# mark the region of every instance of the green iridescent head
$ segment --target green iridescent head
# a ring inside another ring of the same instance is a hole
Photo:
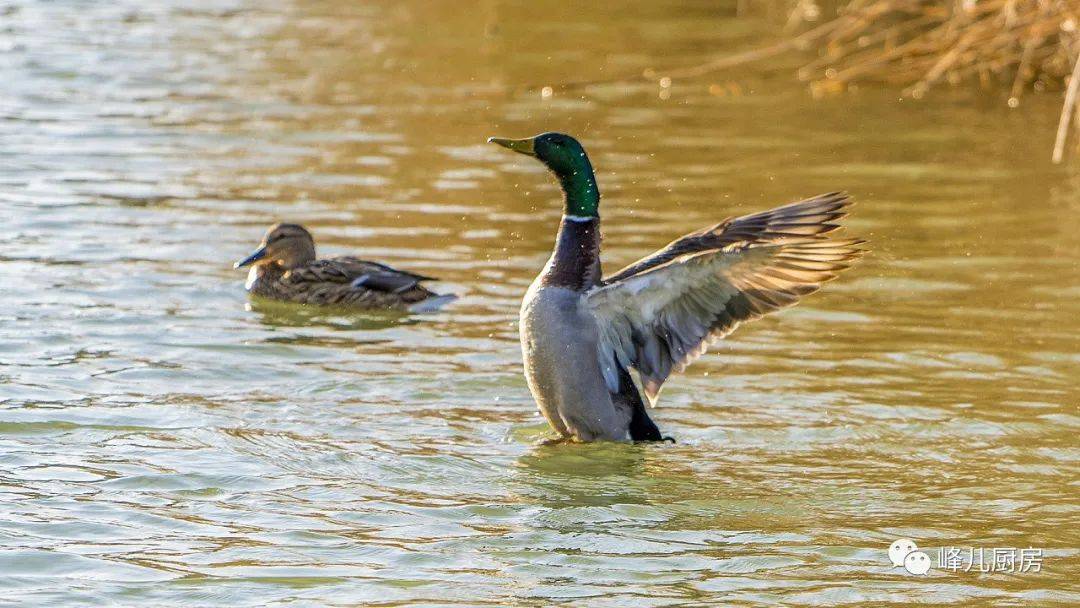
[[[565,214],[580,217],[598,217],[599,193],[591,163],[582,145],[574,138],[565,134],[554,132],[548,132],[530,138],[520,139],[509,139],[492,137],[488,141],[520,153],[535,157],[546,165],[558,178],[565,195]]]

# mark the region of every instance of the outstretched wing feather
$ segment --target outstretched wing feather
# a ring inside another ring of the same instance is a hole
[[[832,193],[728,221],[680,238],[654,254],[613,275],[587,294],[586,302],[602,328],[598,356],[608,387],[614,392],[618,387],[618,366],[636,368],[646,396],[654,403],[666,378],[674,371],[681,371],[703,354],[710,344],[730,333],[740,324],[792,305],[836,276],[862,254],[858,240],[829,238],[850,201],[843,193]]]

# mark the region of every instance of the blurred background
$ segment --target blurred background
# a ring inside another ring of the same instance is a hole
[[[1080,602],[1077,584],[1080,340],[1080,179],[1073,134],[1059,127],[1074,60],[1075,2],[789,4],[703,0],[578,4],[554,2],[313,2],[0,0],[0,389],[0,592],[19,605],[702,605],[711,604],[860,605],[939,600],[975,605],[1061,605]],[[668,384],[653,418],[678,444],[537,447],[547,432],[521,377],[516,321],[519,298],[547,258],[560,210],[556,186],[539,164],[483,142],[491,135],[522,137],[550,129],[576,134],[591,152],[604,198],[605,266],[609,273],[680,235],[729,217],[831,190],[846,189],[858,199],[847,234],[870,239],[871,256],[799,307],[745,326]],[[412,317],[354,315],[247,301],[241,272],[231,268],[277,219],[307,224],[324,255],[352,253],[439,278],[463,298],[440,314]],[[884,550],[898,537],[910,537],[936,559],[936,547],[1043,549],[1041,573],[941,572],[918,578],[890,565]],[[1062,164],[1050,161],[1063,132]]]

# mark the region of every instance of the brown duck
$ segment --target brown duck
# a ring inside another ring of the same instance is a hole
[[[421,312],[432,311],[456,299],[455,295],[434,293],[420,284],[433,278],[350,256],[317,259],[313,237],[308,230],[299,224],[277,223],[269,229],[255,252],[235,264],[236,268],[251,266],[245,287],[252,294],[271,299],[306,304],[340,306],[358,309]]]

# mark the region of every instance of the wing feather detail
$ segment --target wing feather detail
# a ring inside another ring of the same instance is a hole
[[[287,283],[300,284],[323,283],[346,284],[354,288],[360,288],[391,293],[401,293],[416,287],[421,281],[434,280],[430,277],[396,269],[380,263],[363,260],[349,256],[320,259],[301,267],[292,269],[284,275],[283,280]]]
[[[861,240],[830,238],[851,201],[845,193],[835,192],[743,217],[728,220],[676,240],[658,252],[631,265],[607,279],[587,294],[585,302],[601,326],[598,356],[609,390],[618,391],[618,367],[635,368],[649,403],[655,403],[664,382],[673,371],[680,372],[705,352],[710,344],[734,331],[740,324],[793,305],[855,262],[863,253]]]

